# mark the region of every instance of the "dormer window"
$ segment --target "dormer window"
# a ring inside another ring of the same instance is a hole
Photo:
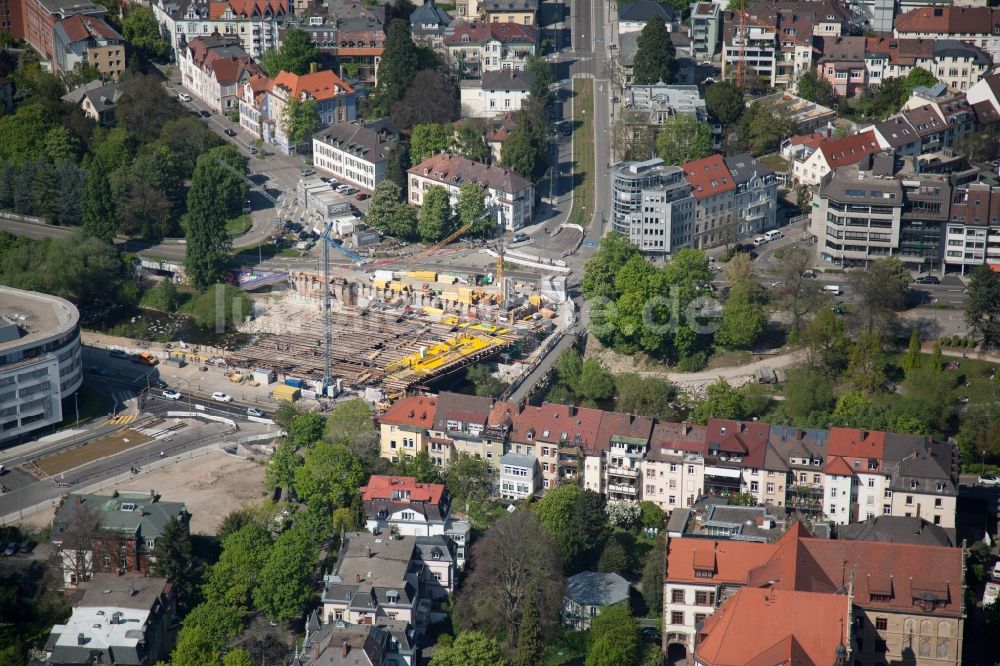
[[[388,604],[394,604],[398,603],[399,599],[399,594],[396,590],[391,590],[386,593],[386,599]]]
[[[911,480],[910,484],[910,488],[913,489],[917,489],[920,483],[916,480]]]

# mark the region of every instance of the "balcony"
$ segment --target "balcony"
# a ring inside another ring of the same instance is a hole
[[[632,496],[636,496],[638,492],[638,488],[636,486],[619,484],[608,484],[608,493],[617,493]]]
[[[639,469],[634,469],[622,467],[608,467],[608,476],[616,476],[628,478],[637,478],[639,474]]]

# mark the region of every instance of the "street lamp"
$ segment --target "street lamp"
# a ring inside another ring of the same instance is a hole
[[[193,410],[192,399],[190,389],[190,385],[191,379],[181,377],[175,374],[171,377],[178,380],[182,382],[186,385],[186,391],[188,394],[189,409],[189,413]]]

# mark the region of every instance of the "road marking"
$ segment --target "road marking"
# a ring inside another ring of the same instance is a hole
[[[108,419],[108,423],[121,425],[130,423],[137,417],[134,415],[119,415]]]

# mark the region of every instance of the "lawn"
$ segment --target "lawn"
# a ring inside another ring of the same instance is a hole
[[[246,233],[252,225],[252,221],[250,215],[246,214],[242,214],[226,221],[226,232],[231,237],[235,237]]]
[[[594,107],[593,102],[593,79],[574,79],[573,117],[575,126],[573,135],[574,189],[573,205],[569,218],[570,223],[578,224],[587,229],[594,209],[594,159],[595,140],[593,122]]]
[[[582,666],[585,658],[589,632],[584,631],[578,632],[565,632],[553,638],[546,647],[540,663],[544,666]]]
[[[51,477],[60,473],[121,452],[150,441],[149,437],[133,430],[127,429],[78,447],[50,455],[35,461],[36,466]]]
[[[963,358],[944,355],[942,360],[946,364],[955,363],[958,367],[951,370],[945,369],[946,373],[954,378],[955,384],[954,395],[967,397],[969,401],[966,406],[989,403],[1000,400],[1000,383],[990,379],[990,375],[999,368],[996,364],[972,358]],[[902,352],[886,354],[886,362],[890,369],[890,376],[895,371],[901,372]],[[921,366],[928,367],[931,361],[931,354],[921,354]]]

